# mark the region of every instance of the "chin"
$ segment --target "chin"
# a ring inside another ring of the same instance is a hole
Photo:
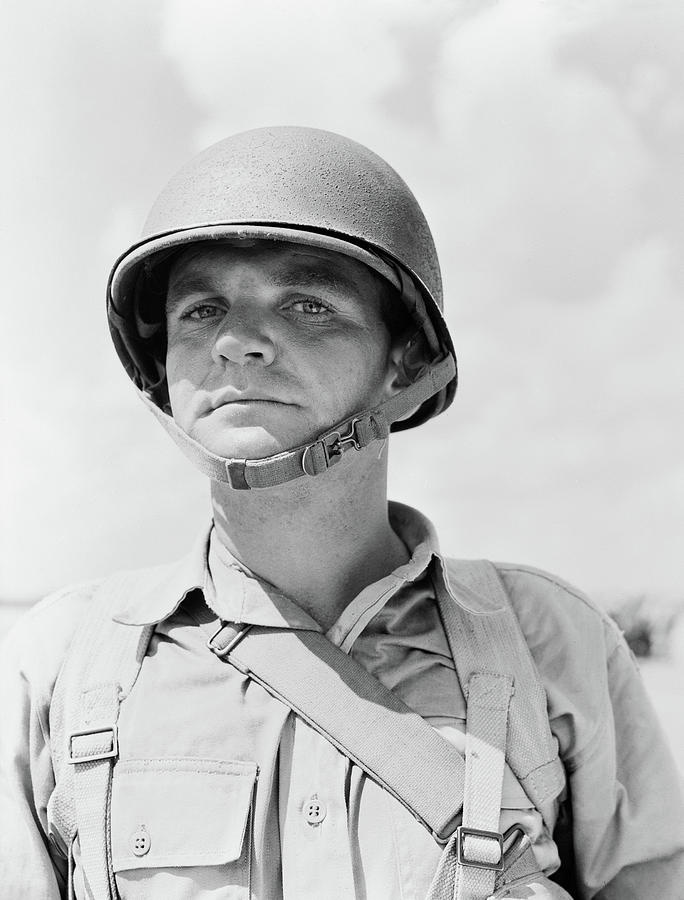
[[[192,434],[193,438],[203,445],[209,451],[223,458],[238,459],[262,459],[279,453],[291,447],[261,426],[250,426],[238,428],[224,428],[220,432],[207,434],[198,433]]]

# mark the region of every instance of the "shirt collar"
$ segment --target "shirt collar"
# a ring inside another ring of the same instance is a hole
[[[278,627],[290,627],[321,631],[320,626],[294,602],[245,568],[217,541],[210,541],[212,530],[211,526],[204,529],[195,542],[189,554],[176,563],[142,570],[136,574],[126,595],[114,609],[112,616],[115,621],[130,625],[146,625],[159,623],[173,614],[187,596],[194,590],[201,590],[207,602],[221,619]],[[371,608],[374,595],[388,597],[386,581],[396,588],[419,577],[426,569],[433,557],[441,558],[434,526],[425,516],[408,506],[390,500],[388,509],[390,524],[406,545],[411,556],[408,562],[394,570],[390,575],[362,591],[351,605],[360,605]]]
[[[204,594],[207,605],[222,621],[271,627],[321,631],[320,625],[295,602],[267,581],[259,577],[239,562],[221,543],[214,530],[210,536],[206,588]]]
[[[404,504],[394,501],[389,501],[388,510],[390,525],[398,536],[402,539],[411,555],[411,560],[404,566],[395,571],[409,577],[411,572],[417,568],[421,571],[425,569],[433,557],[442,558],[435,528],[429,519],[418,511]]]
[[[173,614],[188,594],[195,590],[204,590],[206,575],[208,570],[207,555],[211,527],[206,527],[199,535],[189,553],[176,563],[145,569],[132,573],[135,577],[130,579],[130,589],[127,585],[126,595],[114,608],[112,617],[115,621],[129,625],[142,625],[157,624]]]

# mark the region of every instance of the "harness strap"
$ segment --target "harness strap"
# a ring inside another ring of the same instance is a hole
[[[208,646],[217,655],[260,684],[270,693],[283,702],[406,807],[441,843],[445,843],[455,828],[463,802],[465,764],[462,755],[429,725],[352,658],[340,650],[319,632],[249,626],[241,628],[228,622],[209,638]],[[212,626],[203,625],[209,634]]]
[[[109,684],[84,690],[81,696],[82,708],[81,724],[90,727],[72,733],[69,740],[70,752],[69,763],[74,766],[73,788],[74,792],[74,809],[78,830],[82,866],[92,896],[98,898],[116,897],[111,868],[111,843],[109,839],[109,800],[112,763],[118,753],[116,722],[119,708],[118,684]]]
[[[209,641],[216,655],[227,657],[287,704],[405,805],[443,843],[452,835],[472,777],[477,795],[477,778],[459,754],[429,726],[356,663],[317,632],[286,632],[291,642],[284,646],[272,630],[252,628],[248,634],[233,626],[225,626]],[[112,766],[117,754],[117,726],[119,705],[134,685],[154,626],[122,625],[111,620],[111,605],[159,583],[157,570],[143,570],[108,578],[94,594],[57,680],[50,712],[50,730],[56,786],[50,801],[50,818],[68,839],[65,853],[71,856],[77,827],[86,884],[102,886],[101,897],[114,900],[116,891],[109,855],[109,798]],[[517,692],[512,699],[507,758],[534,803],[556,796],[563,784],[561,762],[547,763],[550,734],[543,696],[528,649],[495,568],[487,562],[458,564],[452,590],[459,600],[436,588],[436,595],[459,676],[469,695],[468,731],[477,735],[479,713],[471,709],[473,698],[495,677],[513,678]],[[478,847],[474,835],[461,832],[465,854],[462,866],[488,849]],[[285,679],[278,689],[270,686],[271,672],[260,665],[275,665],[277,677]],[[322,703],[327,716],[325,728],[316,724],[316,703]],[[292,702],[285,696],[293,682],[299,693]],[[468,608],[474,592],[478,593],[477,613]],[[331,656],[345,661],[341,672],[335,668]],[[372,742],[370,763],[364,764],[368,742]],[[102,848],[102,832],[108,849],[98,858],[98,847]],[[463,829],[475,827],[464,818]],[[254,659],[245,655],[254,646]],[[385,692],[379,702],[376,690]],[[258,639],[251,646],[247,636]],[[487,686],[484,699],[492,696]]]
[[[406,415],[448,385],[455,376],[456,366],[453,356],[449,355],[431,365],[421,377],[374,409],[346,419],[311,443],[262,459],[227,459],[209,451],[180,428],[171,417],[157,406],[144,392],[140,392],[141,399],[185,454],[205,475],[213,480],[229,484],[233,489],[242,490],[272,487],[305,475],[314,476],[319,475],[338,462],[343,453],[351,449],[360,450],[375,441],[387,439],[391,424]]]
[[[497,871],[504,871],[503,838],[499,838],[499,832],[509,705],[513,689],[512,677],[490,674],[475,674],[468,685],[466,749],[466,782],[456,878],[456,900],[479,900],[493,891]],[[487,836],[474,832],[491,832]]]
[[[466,761],[425,722],[367,672],[320,633],[223,624],[207,643],[216,655],[227,660],[289,706],[407,807],[442,842],[451,835],[438,867],[428,900],[485,900],[493,891],[498,873],[503,884],[504,841],[498,830],[506,750],[511,744],[507,718],[514,688],[525,697],[518,729],[538,725],[534,734],[523,735],[547,754],[551,739],[546,712],[545,697],[503,584],[493,564],[480,560],[457,565],[458,584],[452,585],[459,602],[435,583],[435,593],[461,684],[465,686],[467,700]],[[564,784],[559,760],[539,766],[539,753],[529,755],[530,772],[524,770],[526,788],[534,788],[534,799],[555,796]],[[536,863],[531,852],[515,868],[536,871]],[[478,609],[486,597],[486,612],[475,614],[467,607],[476,592]],[[462,808],[462,824],[453,831]],[[375,736],[383,735],[382,747]]]
[[[565,785],[565,773],[558,755],[558,744],[551,732],[548,716],[546,693],[537,668],[497,568],[489,560],[473,561],[449,561],[443,573],[450,590],[445,589],[442,579],[434,579],[434,587],[446,633],[461,685],[467,686],[475,673],[484,671],[513,677],[515,689],[510,701],[509,725],[506,743],[506,761],[534,806],[541,810],[551,800],[559,796]]]
[[[495,566],[487,560],[451,562],[444,574],[451,591],[444,590],[441,579],[434,579],[435,593],[459,679],[467,690],[466,753],[465,791],[462,824],[443,852],[427,900],[486,900],[496,887],[539,870],[528,839],[523,837],[524,854],[517,845],[504,859],[505,836],[498,834],[504,766],[506,759],[533,802],[541,804],[560,793],[565,780],[549,728],[545,693],[503,583]],[[472,834],[473,828],[486,834]]]
[[[504,837],[499,830],[509,703],[513,688],[512,677],[482,673],[473,675],[468,685],[466,733],[466,771],[462,823],[451,838],[442,855],[428,894],[428,900],[485,900],[494,890],[497,874],[504,871]]]
[[[109,813],[112,767],[118,757],[118,714],[121,701],[128,695],[137,677],[154,626],[125,626],[111,620],[111,602],[129,594],[134,583],[139,583],[139,573],[123,573],[105,580],[95,591],[81,624],[75,635],[57,681],[50,712],[51,743],[56,785],[50,804],[51,817],[59,833],[67,837],[66,853],[69,866],[69,898],[74,896],[72,869],[74,838],[78,836],[83,877],[92,896],[104,900],[116,900],[117,894],[111,862],[110,819]]]

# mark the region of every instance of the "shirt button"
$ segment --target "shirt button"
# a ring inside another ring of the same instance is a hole
[[[135,856],[141,857],[148,853],[151,845],[151,841],[150,836],[144,826],[140,826],[131,836],[130,841],[130,846]]]
[[[306,820],[310,825],[318,825],[325,819],[327,812],[326,804],[314,793],[306,802],[304,806],[304,812]]]

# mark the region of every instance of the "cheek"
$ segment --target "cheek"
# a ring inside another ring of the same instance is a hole
[[[385,379],[389,353],[389,336],[383,331],[379,333],[360,330],[355,335],[344,340],[323,340],[311,341],[300,348],[298,366],[300,373],[307,372],[311,382],[316,384],[321,402],[327,397],[337,405],[341,402],[355,403],[370,397],[374,398]]]
[[[188,340],[181,340],[170,334],[168,341],[166,360],[166,371],[170,394],[174,383],[190,382],[192,384],[200,384],[203,376],[210,362],[210,355],[206,345]]]
[[[183,389],[183,385],[187,383],[185,367],[179,365],[180,361],[180,357],[171,350],[168,350],[166,358],[166,376],[169,396],[173,407],[174,402],[179,396]]]
[[[181,427],[187,427],[191,408],[191,400],[193,391],[192,387],[188,381],[180,378],[169,379],[167,375],[168,385],[168,393],[172,416]]]
[[[173,414],[181,425],[186,424],[185,420],[190,411],[192,400],[203,379],[203,370],[196,356],[186,347],[182,347],[170,342],[166,357],[166,374],[169,398]]]

